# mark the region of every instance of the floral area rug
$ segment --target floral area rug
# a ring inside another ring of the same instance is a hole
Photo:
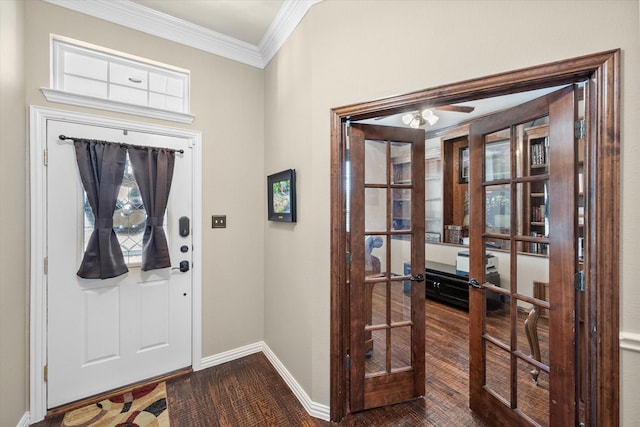
[[[170,427],[168,405],[167,407],[166,385],[164,381],[156,384],[141,387],[128,392],[69,412],[65,414],[61,427]]]

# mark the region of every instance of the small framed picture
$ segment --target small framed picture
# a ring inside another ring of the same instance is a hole
[[[296,196],[295,173],[295,169],[289,169],[275,174],[269,175],[267,180],[268,204],[268,220],[272,221],[287,222],[296,222]]]
[[[463,147],[459,149],[459,157],[458,161],[459,173],[459,183],[463,184],[469,182],[469,147]]]

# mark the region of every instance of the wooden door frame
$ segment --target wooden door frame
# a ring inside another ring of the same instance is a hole
[[[344,163],[343,128],[345,119],[360,120],[424,108],[456,103],[583,81],[588,81],[592,88],[590,109],[592,113],[586,141],[590,174],[587,178],[586,190],[591,201],[585,212],[589,231],[585,253],[585,269],[587,313],[591,334],[587,357],[588,369],[592,380],[587,391],[587,415],[588,425],[614,426],[619,424],[619,214],[620,199],[619,188],[620,116],[620,49],[617,49],[432,88],[393,97],[331,109],[331,247],[330,264],[331,274],[330,337],[330,419],[340,421],[348,413],[348,372],[345,366],[349,340],[349,324],[348,289],[341,285],[346,282],[346,263],[344,215],[343,167]],[[593,286],[604,282],[608,286]]]

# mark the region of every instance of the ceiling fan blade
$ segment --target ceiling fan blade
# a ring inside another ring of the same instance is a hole
[[[470,106],[450,105],[444,105],[446,106],[441,106],[435,107],[436,110],[445,111],[458,112],[465,113],[469,113],[474,111],[475,107]]]

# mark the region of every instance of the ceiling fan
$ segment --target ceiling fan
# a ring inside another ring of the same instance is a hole
[[[428,122],[431,127],[438,121],[439,117],[434,114],[433,110],[466,113],[471,113],[476,108],[471,106],[451,105],[445,105],[406,113],[401,116],[401,120],[406,125],[408,125],[412,128],[418,128]]]

